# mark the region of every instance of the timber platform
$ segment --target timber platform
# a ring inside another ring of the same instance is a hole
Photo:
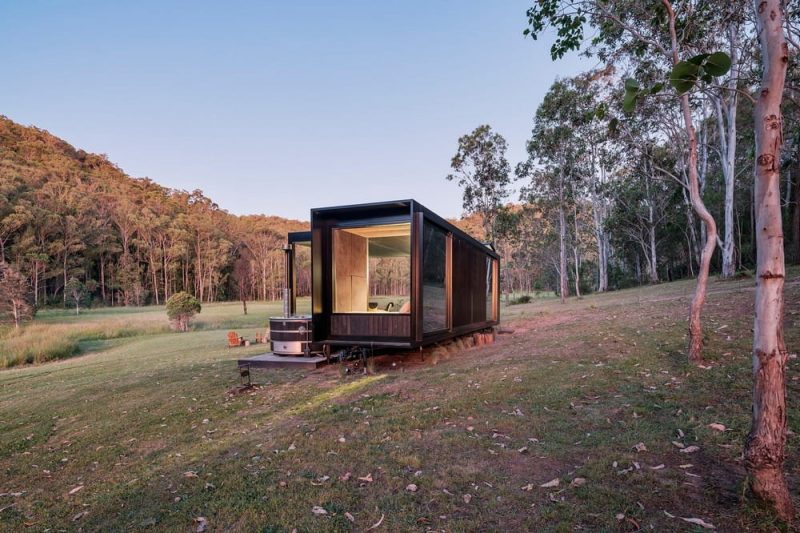
[[[327,364],[327,359],[323,356],[314,356],[310,357],[300,356],[281,356],[271,352],[237,360],[238,361],[238,367],[248,367],[252,369],[265,368],[294,368],[315,369]]]

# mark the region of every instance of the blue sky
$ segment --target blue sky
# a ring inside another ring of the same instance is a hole
[[[549,57],[550,40],[522,39],[527,1],[297,1],[269,2],[65,1],[7,0],[0,5],[0,60],[5,74],[0,85],[0,113],[22,124],[39,126],[87,151],[104,153],[131,176],[151,178],[162,185],[190,190],[198,187],[230,213],[263,213],[306,219],[311,207],[413,197],[446,217],[461,214],[460,190],[445,178],[459,136],[486,122],[508,139],[511,165],[523,159],[535,109],[556,76],[569,76],[594,65],[573,55],[553,64]]]

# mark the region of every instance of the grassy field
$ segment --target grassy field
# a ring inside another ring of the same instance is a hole
[[[18,330],[8,329],[0,332],[0,368],[67,358],[104,344],[95,341],[100,341],[165,333],[171,330],[163,307],[104,308],[85,310],[78,315],[72,310],[45,310],[38,313],[35,322]],[[205,304],[202,312],[192,320],[192,329],[197,330],[242,329],[253,339],[256,331],[264,332],[267,323],[266,317],[282,313],[282,304],[278,302],[249,302],[247,315],[243,315],[241,302]],[[309,308],[308,299],[299,299],[298,308]]]
[[[751,325],[753,281],[712,282],[705,314],[707,363],[702,369],[685,364],[686,316],[692,281],[591,296],[562,305],[549,299],[503,309],[505,325],[515,330],[492,345],[458,351],[440,349],[422,361],[419,354],[378,359],[374,373],[345,375],[337,365],[316,371],[253,371],[258,388],[243,394],[230,394],[238,381],[235,359],[263,351],[263,347],[226,349],[225,331],[232,328],[251,338],[278,307],[254,304],[245,318],[238,304],[205,306],[192,333],[165,332],[161,310],[103,310],[76,317],[59,313],[42,313],[35,327],[103,329],[110,322],[138,333],[79,340],[86,353],[70,359],[0,371],[0,530],[122,530],[297,531],[412,531],[438,530],[573,531],[700,530],[681,518],[699,518],[724,531],[758,531],[781,526],[747,497],[741,460],[742,444],[749,426]],[[791,353],[800,347],[800,278],[794,269],[787,285],[786,338]],[[798,359],[791,358],[789,372],[789,424],[798,432]],[[798,488],[798,436],[791,433],[787,466],[793,493]],[[708,426],[723,423],[725,432]]]

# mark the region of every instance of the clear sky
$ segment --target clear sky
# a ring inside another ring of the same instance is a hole
[[[237,214],[263,213],[305,219],[312,207],[413,197],[448,218],[462,213],[457,184],[444,181],[459,136],[486,122],[508,139],[511,165],[523,159],[536,107],[554,79],[592,67],[574,55],[553,64],[549,56],[550,38],[536,42],[524,38],[526,0],[316,1],[79,1],[7,0],[0,2],[0,113],[22,124],[38,126],[87,151],[104,153],[132,177],[148,177],[163,185],[190,190],[200,188],[224,209]]]

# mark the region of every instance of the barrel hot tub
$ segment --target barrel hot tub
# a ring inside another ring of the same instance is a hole
[[[273,353],[277,355],[310,355],[312,336],[312,320],[310,316],[292,316],[290,317],[272,317],[269,319],[270,331],[270,339]]]

